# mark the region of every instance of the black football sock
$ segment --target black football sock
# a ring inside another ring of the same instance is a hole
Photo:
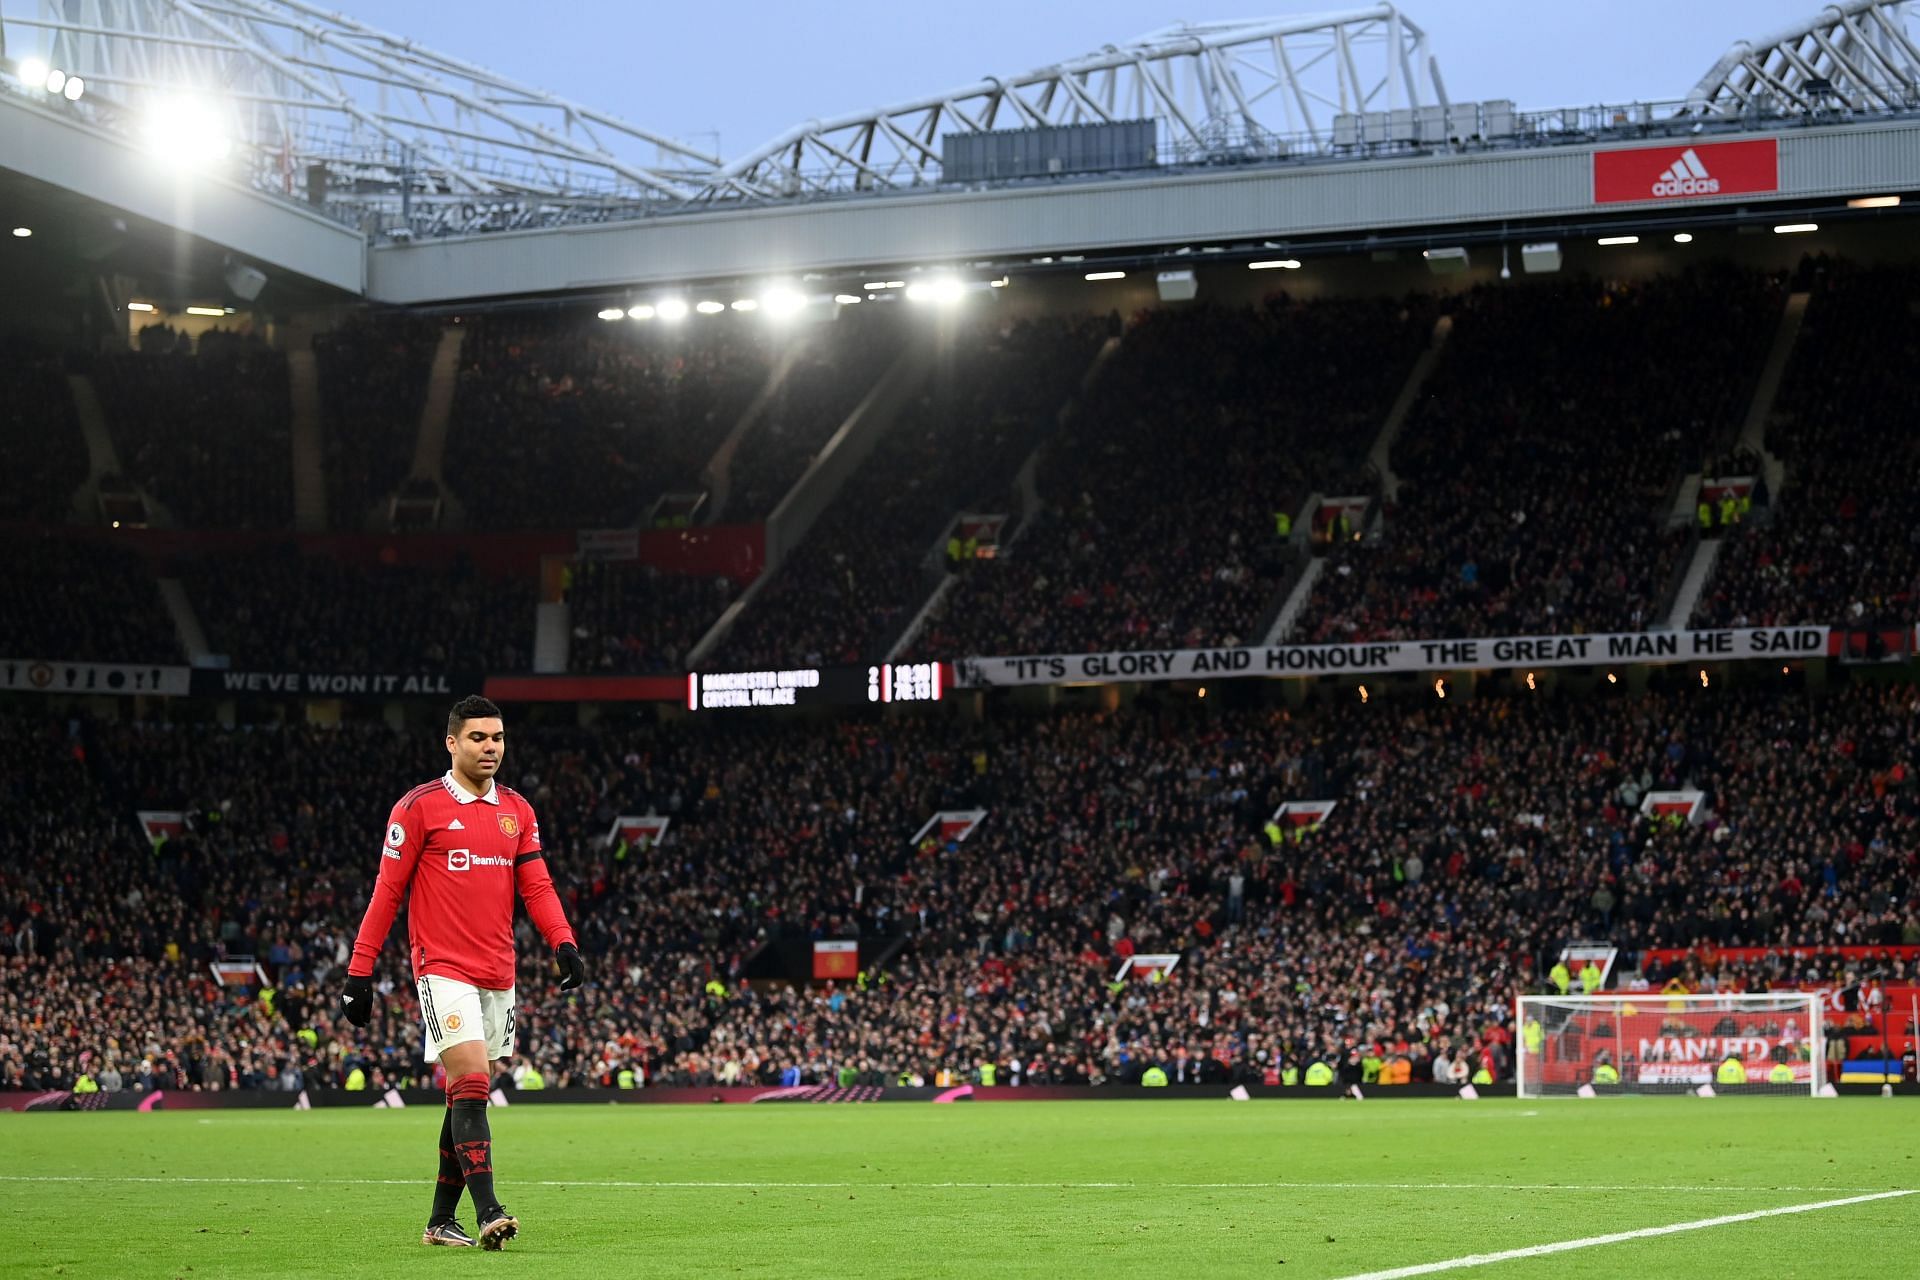
[[[443,1123],[439,1139],[439,1168],[430,1223],[446,1222],[455,1218],[465,1182],[460,1163],[454,1154],[452,1129],[453,1111],[450,1103],[443,1113]]]
[[[483,1218],[498,1207],[493,1184],[490,1128],[487,1117],[488,1097],[488,1078],[483,1074],[473,1073],[453,1082],[448,1091],[452,1099],[451,1114],[451,1133],[454,1152],[477,1214]]]

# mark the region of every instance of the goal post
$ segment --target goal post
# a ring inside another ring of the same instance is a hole
[[[1820,994],[1796,992],[1689,994],[1615,991],[1590,995],[1521,995],[1516,1002],[1516,1087],[1518,1096],[1532,1098],[1600,1094],[1676,1094],[1710,1086],[1715,1093],[1817,1096],[1826,1081],[1826,1051]]]

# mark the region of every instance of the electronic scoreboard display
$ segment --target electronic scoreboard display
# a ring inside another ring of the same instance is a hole
[[[688,673],[685,704],[692,711],[794,707],[941,702],[952,681],[942,662],[915,663],[882,663],[859,667],[798,668],[778,670]]]

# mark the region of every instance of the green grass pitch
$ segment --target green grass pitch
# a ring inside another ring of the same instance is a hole
[[[1178,1101],[928,1105],[526,1106],[493,1111],[497,1179],[524,1230],[504,1253],[423,1248],[418,1242],[430,1200],[439,1111],[430,1109],[0,1115],[0,1275],[96,1277],[421,1276],[629,1277],[634,1276],[932,1277],[1241,1275],[1342,1277],[1499,1251],[1920,1185],[1920,1119],[1903,1099],[1661,1099],[1577,1101]],[[1474,1276],[1912,1276],[1920,1195],[1754,1220],[1463,1269]]]

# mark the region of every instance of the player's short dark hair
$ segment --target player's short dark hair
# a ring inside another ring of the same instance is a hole
[[[462,727],[466,721],[479,718],[501,718],[501,712],[498,706],[484,697],[477,695],[470,695],[455,703],[448,715],[447,730],[448,736],[458,736]]]

